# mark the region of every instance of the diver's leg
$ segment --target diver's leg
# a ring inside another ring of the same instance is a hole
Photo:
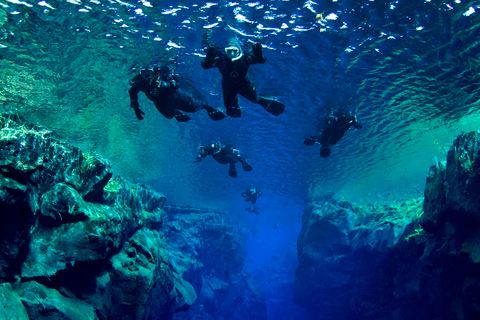
[[[332,146],[333,146],[343,137],[344,133],[338,132],[334,134],[333,134],[329,140],[329,144]]]
[[[322,157],[326,157],[330,156],[330,147],[329,142],[331,139],[331,130],[330,128],[326,128],[323,132],[319,140],[319,141],[321,144],[320,156]]]
[[[240,87],[239,93],[250,101],[254,103],[260,104],[266,111],[276,116],[280,115],[284,111],[285,105],[273,99],[260,96],[257,95],[256,87],[253,84],[251,80],[247,77],[242,83]]]
[[[235,167],[235,163],[230,163],[229,170],[229,176],[235,178],[237,177],[237,172]]]
[[[243,157],[239,157],[237,158],[239,162],[241,162],[243,170],[246,171],[252,171],[253,169],[253,168]]]
[[[235,88],[235,86],[224,81],[222,84],[224,103],[225,106],[227,110],[227,115],[231,116],[232,117],[241,117],[241,112],[240,108],[238,104],[238,99],[237,95],[239,90]]]
[[[207,110],[208,114],[212,120],[220,120],[226,117],[222,112],[208,105],[206,102],[196,99],[190,94],[180,89],[177,89],[174,95],[174,104],[177,109],[183,111],[193,113],[199,110],[203,109]]]
[[[152,102],[156,105],[155,106],[157,109],[162,115],[163,116],[168,119],[172,119],[174,117],[176,118],[176,110],[172,107],[170,106],[174,105],[169,101],[168,100],[164,102],[163,103],[158,100],[154,100],[156,101]]]

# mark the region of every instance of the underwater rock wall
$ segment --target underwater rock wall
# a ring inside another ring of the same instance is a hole
[[[303,215],[302,230],[297,242],[299,265],[296,271],[294,302],[306,308],[306,319],[340,320],[346,319],[480,319],[480,222],[480,150],[479,145],[480,131],[460,135],[455,141],[448,154],[446,161],[430,168],[424,198],[401,203],[358,205],[345,201],[329,200],[308,205]]]
[[[187,310],[197,297],[190,283],[184,280],[174,267],[167,250],[166,240],[162,231],[165,197],[144,185],[133,184],[112,173],[108,162],[99,158],[82,152],[77,148],[55,139],[50,131],[28,123],[21,117],[9,114],[0,115],[0,271],[0,319],[171,319],[174,312]]]
[[[174,314],[174,319],[178,320],[183,319],[187,320],[198,319],[204,320],[217,319],[245,320],[249,319],[256,320],[267,319],[267,311],[264,293],[257,281],[248,274],[242,271],[246,252],[248,233],[245,229],[231,224],[228,216],[225,212],[190,208],[166,207],[165,230],[170,256],[178,272],[193,285],[198,295],[198,299],[187,312]]]

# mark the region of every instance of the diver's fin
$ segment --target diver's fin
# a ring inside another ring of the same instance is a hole
[[[330,152],[331,152],[330,146],[322,146],[320,152],[320,157],[326,157],[330,156]]]
[[[175,112],[175,119],[179,122],[186,122],[192,119],[187,115],[184,113],[177,110]]]
[[[308,146],[310,146],[314,145],[317,138],[316,136],[313,136],[309,137],[306,139],[305,140],[303,143]]]
[[[229,106],[231,107],[227,107],[227,115],[228,115],[232,117],[241,117],[241,111],[239,106]]]
[[[285,106],[284,104],[278,101],[271,99],[269,99],[262,97],[259,99],[259,103],[265,110],[273,115],[277,116],[284,112]]]
[[[243,162],[245,163],[242,163],[242,167],[244,171],[252,171],[253,169],[253,167],[249,164],[247,162]]]
[[[237,177],[237,172],[235,168],[230,167],[229,170],[229,176],[235,178]]]
[[[226,115],[217,109],[216,109],[212,107],[207,107],[206,109],[210,118],[215,121],[221,120],[227,117],[226,116]]]

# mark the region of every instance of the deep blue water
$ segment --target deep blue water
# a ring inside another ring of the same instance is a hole
[[[304,204],[333,191],[336,197],[364,201],[387,201],[416,196],[423,190],[428,167],[444,157],[452,141],[460,132],[478,129],[480,124],[478,80],[480,8],[476,1],[352,1],[240,1],[236,2],[152,1],[7,1],[0,3],[0,109],[19,112],[32,121],[49,127],[61,138],[110,160],[118,173],[133,181],[149,184],[166,195],[169,204],[217,208],[227,210],[235,223],[246,224],[252,231],[246,268],[253,273],[294,248],[300,226]],[[128,104],[128,81],[141,66],[176,58],[184,89],[197,91],[213,106],[222,107],[220,75],[217,69],[205,70],[199,65],[204,53],[203,36],[209,29],[219,45],[234,35],[243,41],[258,41],[263,45],[267,63],[251,67],[260,93],[272,96],[286,104],[286,112],[276,118],[241,97],[242,118],[212,122],[204,112],[195,113],[187,124],[164,119],[143,95],[139,101],[146,114],[145,120],[138,122]],[[365,128],[359,130],[351,129],[332,151],[329,159],[319,159],[319,145],[305,147],[302,140],[314,132],[318,117],[337,107],[356,109]],[[235,144],[254,167],[253,172],[240,172],[236,180],[227,176],[228,169],[209,158],[194,164],[197,145],[221,140]],[[258,201],[259,215],[248,213],[240,192],[251,186],[260,187],[264,194]],[[322,13],[325,20],[316,20],[316,13]]]

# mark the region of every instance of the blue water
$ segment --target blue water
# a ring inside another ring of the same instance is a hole
[[[62,139],[110,160],[116,172],[133,181],[149,184],[166,195],[169,204],[195,206],[227,210],[235,222],[251,228],[246,269],[257,275],[262,268],[294,249],[304,204],[328,193],[357,201],[388,201],[421,195],[429,166],[444,158],[453,139],[462,131],[477,130],[480,125],[478,77],[480,8],[476,1],[258,1],[218,2],[170,1],[6,1],[0,2],[0,110],[17,112],[34,122],[51,128]],[[286,111],[276,118],[241,97],[242,118],[212,122],[203,111],[193,115],[187,124],[164,119],[141,93],[140,105],[146,114],[144,121],[138,121],[129,106],[128,83],[139,67],[175,58],[183,87],[203,96],[212,106],[223,107],[220,75],[217,69],[205,70],[199,65],[204,53],[203,36],[210,29],[218,45],[234,35],[243,41],[258,41],[263,45],[267,63],[250,67],[261,93],[274,97],[286,104]],[[360,130],[351,129],[332,151],[331,158],[319,159],[319,145],[305,147],[302,140],[314,132],[318,117],[337,107],[356,109],[364,127]],[[229,178],[227,168],[209,158],[194,164],[197,146],[219,139],[234,144],[255,168],[250,173],[239,170],[238,179]],[[259,215],[244,211],[247,206],[239,194],[250,186],[260,187],[264,194],[258,201]],[[276,310],[275,294],[270,293],[269,310]],[[296,262],[292,257],[285,268],[293,268]]]

